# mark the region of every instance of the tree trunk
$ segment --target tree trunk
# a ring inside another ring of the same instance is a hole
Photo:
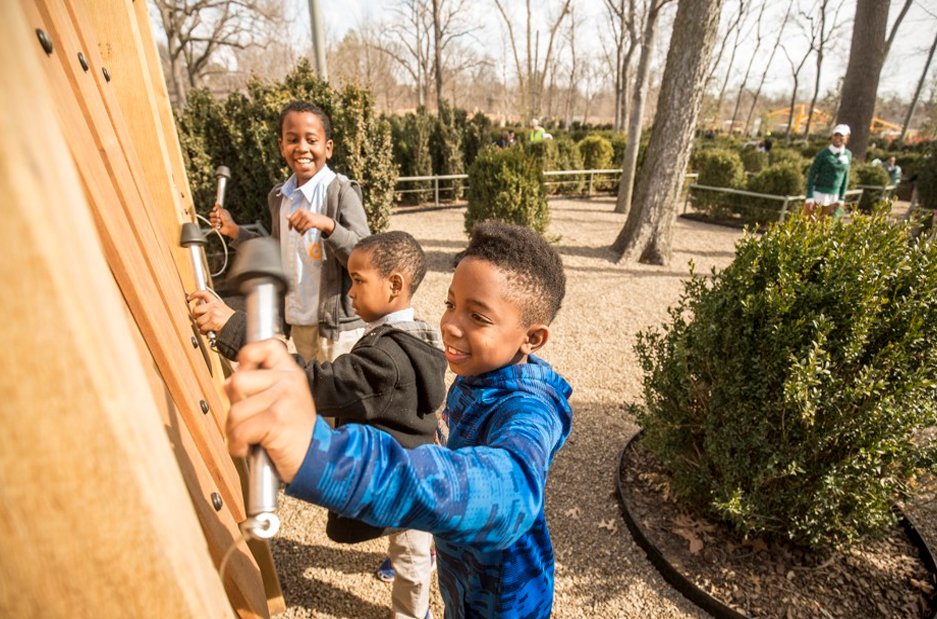
[[[634,94],[630,112],[626,150],[622,164],[622,173],[619,184],[619,191],[614,212],[628,215],[631,206],[635,175],[641,137],[643,117],[649,80],[649,68],[656,37],[659,12],[663,2],[654,0],[648,10],[642,47],[639,62]]]
[[[864,160],[868,146],[871,122],[873,118],[880,72],[884,61],[887,24],[890,0],[858,0],[848,65],[843,85],[840,106],[837,115],[837,123],[844,123],[849,125],[851,129],[850,149],[857,160]]]
[[[690,153],[703,96],[706,74],[718,29],[722,0],[680,0],[677,10],[662,83],[655,123],[633,205],[625,224],[611,248],[620,255],[620,262],[635,262],[664,265],[669,263],[672,253],[672,232],[678,199]]]
[[[900,135],[898,139],[899,146],[903,146],[911,121],[914,111],[920,97],[921,91],[926,80],[927,75],[937,47],[937,33],[935,33],[935,38],[930,50],[925,66],[913,97],[908,109],[907,115]]]
[[[444,105],[444,82],[442,58],[442,33],[439,10],[439,6],[440,0],[433,0],[434,53],[435,59],[435,76],[437,107],[437,113],[441,113]]]

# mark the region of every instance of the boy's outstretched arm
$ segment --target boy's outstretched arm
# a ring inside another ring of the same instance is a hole
[[[305,373],[297,364],[281,342],[272,339],[250,344],[243,348],[238,357],[239,369],[226,380],[225,389],[231,404],[226,426],[229,450],[232,455],[246,457],[251,445],[261,445],[266,449],[280,476],[287,483],[293,480],[307,453],[317,416]]]

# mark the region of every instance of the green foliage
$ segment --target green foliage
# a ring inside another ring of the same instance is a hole
[[[583,169],[609,169],[613,167],[613,156],[614,152],[612,144],[609,140],[602,136],[598,135],[590,135],[579,142],[577,146],[582,156]],[[613,181],[605,180],[597,181],[594,188],[599,190],[606,191],[611,190],[617,183],[617,179]]]
[[[612,133],[610,140],[613,149],[612,162],[612,167],[620,167],[623,161],[627,147],[628,137],[623,133]]]
[[[557,145],[557,140],[543,140],[539,142],[525,143],[523,146],[531,156],[535,158],[543,170],[555,170],[560,169],[559,164],[559,149]]]
[[[768,153],[759,150],[755,148],[746,148],[741,151],[740,156],[745,172],[758,173],[768,167]]]
[[[748,179],[748,190],[752,192],[781,196],[797,196],[802,194],[805,180],[799,167],[791,162],[784,162],[766,168]],[[739,213],[747,223],[764,225],[778,220],[784,202],[763,198],[746,197],[740,206]],[[798,211],[801,205],[790,202],[788,206],[788,213]]]
[[[598,135],[589,135],[577,144],[582,157],[582,162],[586,169],[609,169],[612,164],[613,148],[611,142],[607,139]]]
[[[468,235],[476,223],[488,220],[497,220],[528,227],[543,235],[549,225],[549,212],[542,168],[539,161],[521,148],[500,149],[495,146],[488,146],[479,153],[469,170],[469,187],[467,193],[468,203],[465,215],[465,230]]]
[[[438,175],[448,175],[463,174],[465,169],[462,151],[462,133],[455,121],[455,113],[447,103],[439,112],[436,118],[435,129],[430,141],[430,146],[433,157],[433,168]],[[464,183],[457,179],[450,182],[452,200],[457,200],[461,198],[464,190]]]
[[[394,159],[397,163],[400,176],[431,176],[433,172],[430,148],[430,138],[435,126],[434,118],[426,113],[425,108],[422,108],[415,113],[408,113],[403,116],[395,116],[391,118]],[[432,197],[432,181],[415,181],[406,183],[405,190],[414,190],[414,193],[403,194],[404,199],[419,203],[428,202]]]
[[[575,142],[567,138],[554,139],[557,151],[556,162],[557,170],[579,170],[584,169],[580,151]],[[583,176],[560,176],[554,179],[563,183],[554,186],[550,193],[569,195],[583,193],[585,182]]]
[[[918,185],[917,183],[920,204],[928,209],[937,210],[937,151],[919,159],[916,166],[918,175]]]
[[[770,164],[774,165],[787,162],[793,163],[799,167],[804,173],[809,167],[812,162],[812,158],[805,158],[798,152],[794,150],[774,147],[770,155]]]
[[[674,494],[733,525],[741,534],[785,538],[817,548],[852,542],[876,534],[895,519],[890,507],[905,493],[913,476],[925,468],[935,469],[935,445],[918,440],[918,433],[937,421],[937,243],[908,243],[908,227],[891,225],[883,215],[855,217],[850,225],[810,221],[798,215],[770,228],[764,236],[746,235],[737,245],[734,263],[711,278],[692,277],[662,331],[640,332],[636,349],[644,371],[645,409],[636,411],[648,444],[672,471]]]
[[[215,191],[214,167],[224,165],[230,168],[232,177],[227,186],[226,206],[241,224],[259,221],[270,229],[266,197],[271,188],[288,177],[289,170],[279,153],[277,140],[279,113],[290,101],[300,99],[315,103],[330,117],[334,147],[330,167],[360,182],[364,196],[364,206],[372,232],[383,231],[388,225],[397,173],[394,163],[389,122],[378,117],[368,92],[351,85],[338,92],[316,77],[307,60],[299,63],[280,84],[255,79],[248,83],[245,93],[234,93],[223,101],[216,101],[206,90],[196,90],[190,94],[187,106],[176,119],[193,196],[198,211],[206,217],[214,201]]]
[[[744,168],[738,153],[729,149],[713,148],[702,151],[697,154],[697,162],[699,174],[696,184],[707,187],[715,187],[736,189],[744,186],[745,180]],[[694,190],[691,195],[691,201],[694,207],[703,211],[715,218],[726,218],[736,209],[739,202],[736,196],[710,190]]]
[[[470,120],[465,110],[457,109],[455,113],[455,122],[462,136],[462,144],[463,160],[466,167],[472,163],[481,149],[498,139],[492,137],[493,122],[482,112],[475,113]]]
[[[851,166],[855,171],[857,185],[861,185],[879,187],[884,187],[888,185],[890,181],[887,171],[882,165],[868,164],[854,164]],[[873,206],[884,198],[884,190],[864,189],[862,194],[858,203],[858,209],[865,213],[871,213]]]

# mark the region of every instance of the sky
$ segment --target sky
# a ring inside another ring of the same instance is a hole
[[[879,95],[884,96],[894,95],[909,101],[917,85],[937,29],[937,0],[916,0],[902,23],[898,35],[880,76]],[[325,27],[325,36],[329,44],[337,43],[349,28],[355,28],[389,19],[392,15],[391,7],[400,5],[403,0],[318,0]],[[855,0],[833,0],[832,5],[843,4],[838,18],[841,23],[838,44],[827,54],[821,73],[821,94],[836,87],[847,66]],[[479,44],[498,60],[508,48],[504,42],[506,34],[493,0],[478,0],[470,5],[475,13],[471,19],[483,27],[473,35]],[[607,21],[604,0],[573,0],[576,17],[585,20],[577,44],[585,46],[591,43],[594,53],[600,53],[599,32]],[[773,60],[770,79],[765,88],[768,94],[789,94],[792,83],[792,72],[788,61],[780,51]],[[291,0],[288,6],[293,18],[293,38],[299,41],[310,41],[308,0]],[[798,62],[806,50],[806,41],[798,28],[789,28],[787,42],[790,55]],[[814,60],[809,59],[800,76],[800,100],[809,100],[815,75]],[[767,60],[766,45],[775,39],[769,32],[753,67],[753,74],[760,75]],[[555,11],[561,0],[534,0],[532,5],[547,13]],[[520,0],[505,0],[508,10],[516,12],[518,25],[524,24],[520,17],[526,4]],[[770,23],[779,24],[788,3],[769,0],[769,9],[782,11]],[[727,21],[737,5],[737,0],[724,0],[723,20]],[[754,35],[749,43],[739,48],[739,58],[749,58],[754,50]],[[889,28],[904,0],[892,0]],[[736,61],[732,76],[737,85],[744,69],[742,62]],[[659,43],[662,50],[669,39],[669,31],[660,30]],[[546,26],[542,25],[541,47],[546,46]],[[806,9],[815,0],[799,0]],[[930,68],[933,77],[937,58]]]

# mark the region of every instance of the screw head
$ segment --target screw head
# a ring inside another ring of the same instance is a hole
[[[208,414],[209,410],[210,410],[209,406],[205,400],[200,400],[200,407],[203,413],[204,414]]]
[[[191,341],[193,348],[198,348],[199,345],[198,340],[195,336],[191,336]]]
[[[106,67],[102,67],[102,72],[107,82],[111,82],[111,77],[109,72],[107,68]]]
[[[54,49],[53,43],[49,37],[44,30],[36,28],[36,33],[40,43],[43,49],[47,55],[51,55]]]
[[[223,500],[217,492],[212,492],[211,497],[212,505],[216,511],[220,511],[223,506]]]
[[[78,51],[78,58],[80,65],[85,72],[88,72],[89,68],[89,65],[87,60],[82,51]]]

